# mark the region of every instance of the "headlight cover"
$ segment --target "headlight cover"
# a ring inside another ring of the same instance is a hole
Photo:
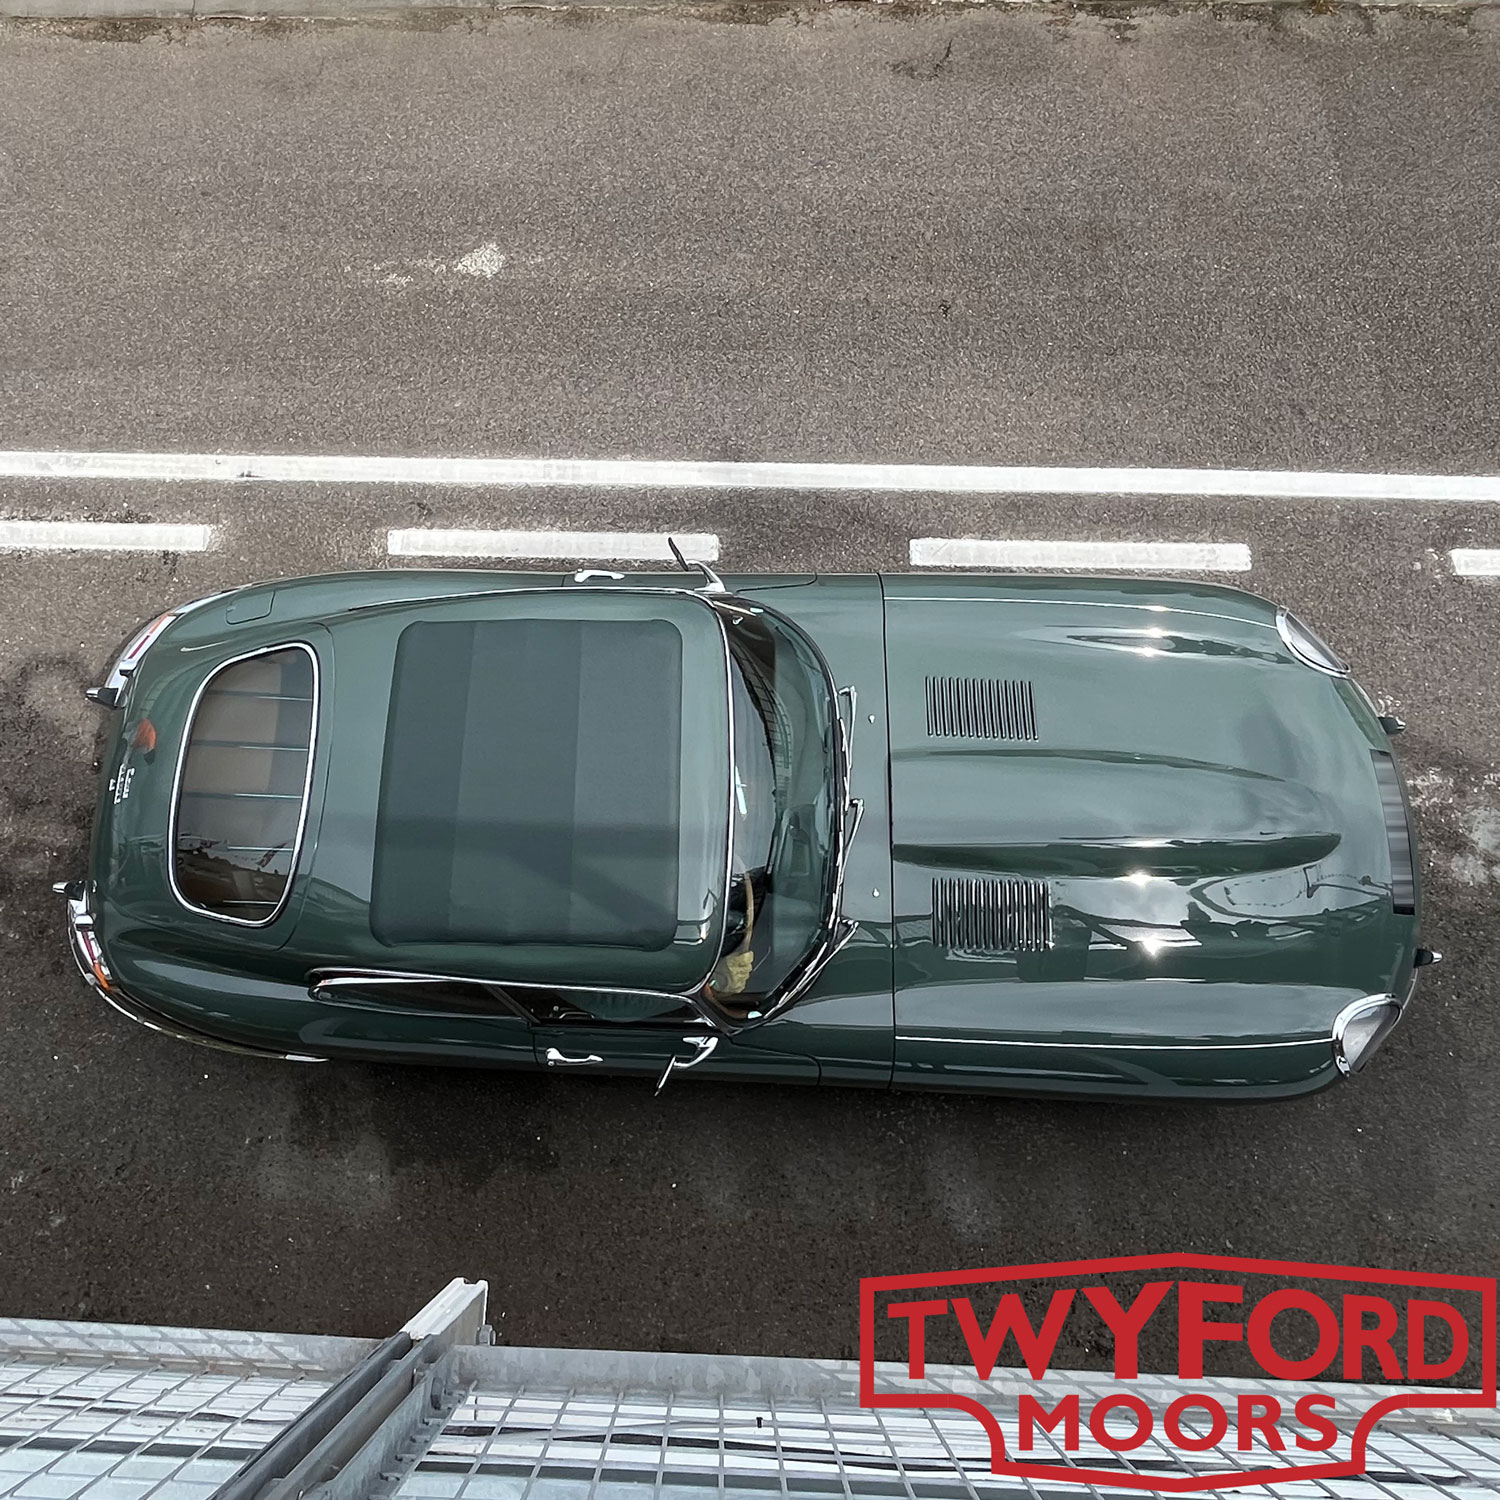
[[[1399,1020],[1402,1012],[1401,1004],[1391,995],[1365,997],[1345,1007],[1335,1020],[1333,1028],[1333,1048],[1335,1061],[1340,1073],[1346,1076],[1361,1071]]]
[[[1349,668],[1318,634],[1287,609],[1280,608],[1276,620],[1278,634],[1290,652],[1305,664],[1330,676],[1345,677],[1349,676]]]

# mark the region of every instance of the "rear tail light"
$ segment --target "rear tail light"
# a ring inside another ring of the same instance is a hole
[[[134,670],[140,659],[152,643],[177,616],[175,610],[163,613],[144,627],[132,638],[116,663],[116,670],[126,674]]]
[[[85,696],[94,702],[108,708],[118,708],[124,701],[129,680],[152,645],[173,622],[182,616],[225,597],[232,591],[221,591],[178,606],[159,615],[132,635],[120,651],[103,686],[86,689]]]
[[[102,954],[102,950],[91,928],[81,925],[75,928],[80,951],[95,981],[101,990],[108,992],[111,988],[111,976]]]
[[[92,701],[106,708],[117,708],[123,703],[128,683],[148,649],[178,616],[180,611],[164,612],[136,632],[121,650],[112,667],[104,685],[86,690],[86,696]]]

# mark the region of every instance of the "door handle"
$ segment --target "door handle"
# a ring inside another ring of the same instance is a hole
[[[625,577],[624,573],[618,571],[595,569],[586,569],[575,572],[572,576],[572,582],[581,584],[586,583],[599,579],[605,579],[613,581],[622,581]]]
[[[560,1065],[571,1066],[598,1064],[602,1062],[602,1058],[594,1054],[583,1056],[568,1056],[555,1047],[547,1047],[545,1054],[545,1059],[548,1066]]]

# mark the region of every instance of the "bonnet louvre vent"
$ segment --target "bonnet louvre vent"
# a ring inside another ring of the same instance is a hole
[[[932,900],[933,944],[960,953],[1000,954],[1047,950],[1053,945],[1049,889],[1045,881],[1022,878],[971,878],[939,877],[933,879]]]
[[[1031,681],[928,676],[926,682],[927,734],[933,737],[944,737],[1037,740],[1037,733],[1033,686]]]

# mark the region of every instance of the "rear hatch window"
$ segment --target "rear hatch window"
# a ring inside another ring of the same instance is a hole
[[[316,702],[316,663],[309,647],[296,645],[260,653],[225,666],[211,677],[200,695],[188,731],[175,812],[173,847],[174,888],[186,904],[227,920],[253,924],[271,921],[285,898],[295,863],[306,809]]]

